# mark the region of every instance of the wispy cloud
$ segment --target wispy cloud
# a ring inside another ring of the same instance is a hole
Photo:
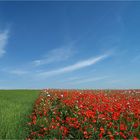
[[[19,75],[24,75],[28,73],[28,71],[22,70],[12,70],[8,72],[12,74],[18,75],[21,76]]]
[[[89,77],[86,75],[83,76],[79,75],[79,77],[76,73],[76,76],[69,77],[65,79],[63,79],[60,81],[58,82],[64,83],[73,81],[78,80],[84,79]],[[91,74],[95,73],[96,69],[93,69],[88,71],[88,75],[93,75]]]
[[[86,78],[82,79],[72,82],[72,84],[78,84],[92,82],[102,80],[107,78],[111,76],[104,76],[100,77]]]
[[[125,82],[129,79],[113,79],[115,80],[110,80],[109,83],[114,83],[112,84],[116,83],[120,83]]]
[[[74,53],[73,47],[69,46],[65,47],[62,47],[54,49],[48,52],[46,56],[44,58],[35,60],[32,62],[33,65],[38,66],[51,63],[57,62],[64,61],[71,57],[75,52]]]
[[[60,74],[73,71],[84,68],[85,67],[87,67],[95,64],[100,61],[105,59],[105,58],[109,56],[109,54],[105,54],[94,58],[89,58],[89,59],[78,62],[72,65],[67,66],[59,69],[45,72],[39,73],[39,77],[40,76],[46,77]]]
[[[10,31],[6,30],[2,32],[0,32],[0,57],[2,57],[5,53],[6,52],[5,49],[6,45],[8,41],[9,32]]]

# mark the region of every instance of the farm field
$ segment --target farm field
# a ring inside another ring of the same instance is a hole
[[[29,140],[34,139],[112,139],[131,139],[136,140],[140,139],[140,90],[75,90],[45,89],[41,91],[37,90],[1,90],[0,93],[0,139],[25,139]]]
[[[47,90],[43,90],[38,98],[35,102],[33,111],[30,117],[30,121],[28,122],[29,130],[29,134],[28,139],[113,139],[132,139],[136,140],[140,139],[140,90],[127,90],[129,91],[121,90],[106,91],[104,90]]]
[[[28,120],[28,118],[27,116],[31,113],[33,104],[38,95],[39,91],[35,90],[0,90],[0,139],[17,139],[26,138],[26,127],[25,125]]]

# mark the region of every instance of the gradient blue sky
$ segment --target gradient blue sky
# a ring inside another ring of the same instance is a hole
[[[17,88],[140,88],[140,2],[0,2],[0,89]]]

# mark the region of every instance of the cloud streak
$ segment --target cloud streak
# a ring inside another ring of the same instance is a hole
[[[81,61],[69,66],[64,67],[59,69],[45,72],[39,73],[39,76],[46,77],[52,76],[60,74],[74,71],[80,69],[93,65],[100,61],[105,59],[105,58],[109,56],[109,54],[105,54],[94,58],[90,58],[86,60]]]
[[[1,70],[1,71],[6,73],[19,76],[24,75],[29,73],[30,72],[22,69],[12,69],[8,68],[4,68],[2,69]]]
[[[48,52],[48,54],[42,59],[35,60],[31,63],[35,66],[39,66],[52,63],[57,62],[64,61],[71,57],[74,53],[73,47],[69,46],[71,47],[68,46],[66,47],[62,47],[54,49]]]
[[[6,30],[2,32],[0,32],[0,57],[1,57],[6,53],[5,48],[8,41],[9,32],[10,31]]]
[[[9,73],[21,76],[22,75],[24,75],[28,73],[28,71],[20,70],[12,70],[10,71],[9,72]]]
[[[71,83],[73,84],[78,84],[92,82],[102,80],[108,78],[110,76],[103,76],[101,77],[97,77],[84,79],[78,80]]]

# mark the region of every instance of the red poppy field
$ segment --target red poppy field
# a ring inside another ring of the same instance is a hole
[[[29,117],[29,121],[27,125],[28,127],[28,135],[27,139],[113,139],[133,139],[135,140],[140,139],[140,90],[63,90],[45,89],[47,90],[42,90],[39,96],[35,102],[33,108],[33,112]]]

